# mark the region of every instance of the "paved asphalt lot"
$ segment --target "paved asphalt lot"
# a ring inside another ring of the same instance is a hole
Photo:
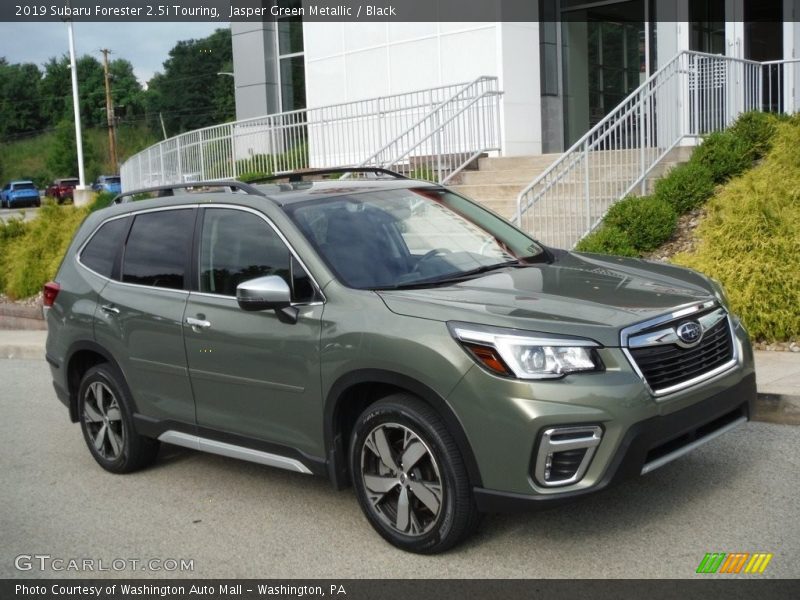
[[[145,576],[146,572],[96,573],[15,571],[13,558],[21,554],[46,554],[62,558],[126,559],[177,558],[194,559],[194,577],[378,578],[433,577],[498,578],[691,577],[706,552],[774,552],[774,557],[763,577],[799,577],[800,569],[800,428],[752,422],[655,473],[570,505],[537,514],[487,516],[477,537],[448,554],[426,558],[399,552],[381,540],[366,523],[351,491],[335,492],[325,480],[163,445],[157,465],[134,475],[114,476],[99,469],[86,449],[78,426],[69,424],[67,414],[53,393],[44,361],[0,360],[0,428],[0,532],[0,577],[105,576]],[[171,576],[161,571],[148,576]]]
[[[25,207],[27,208],[0,209],[0,221],[8,221],[9,219],[23,217],[25,221],[30,221],[35,217],[39,209],[35,207]]]

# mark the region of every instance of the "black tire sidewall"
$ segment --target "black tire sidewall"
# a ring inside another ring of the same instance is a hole
[[[132,456],[132,444],[135,440],[136,433],[133,427],[133,419],[129,401],[122,386],[118,381],[118,376],[109,365],[99,365],[88,370],[81,381],[78,399],[78,416],[84,439],[91,454],[101,467],[109,471],[118,473],[126,471]],[[105,458],[97,452],[91,439],[84,418],[84,406],[86,394],[89,386],[96,382],[101,382],[108,386],[116,398],[121,413],[122,425],[125,433],[121,455],[112,461]]]
[[[448,547],[453,544],[448,539],[453,532],[456,516],[456,503],[457,485],[453,460],[446,450],[446,443],[435,429],[429,425],[424,417],[401,399],[393,397],[374,404],[357,420],[351,440],[349,453],[351,473],[359,504],[371,525],[382,537],[392,544],[404,550],[419,553],[436,553],[440,547]],[[423,440],[433,454],[438,466],[443,485],[442,496],[442,506],[437,522],[432,530],[421,536],[407,536],[389,528],[372,509],[369,504],[361,475],[361,452],[366,436],[378,426],[387,423],[395,423],[408,427]]]

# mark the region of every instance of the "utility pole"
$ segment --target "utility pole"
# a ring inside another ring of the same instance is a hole
[[[113,173],[116,174],[118,169],[117,164],[116,138],[115,131],[115,121],[114,110],[111,92],[108,56],[111,51],[108,49],[100,49],[104,57],[104,75],[106,99],[107,120],[108,128],[110,161]]]

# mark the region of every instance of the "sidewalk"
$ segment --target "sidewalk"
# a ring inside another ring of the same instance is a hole
[[[757,351],[755,355],[757,377],[758,399],[755,416],[756,420],[778,423],[800,425],[800,353]],[[21,359],[44,360],[46,331],[18,330],[0,330],[0,359]]]

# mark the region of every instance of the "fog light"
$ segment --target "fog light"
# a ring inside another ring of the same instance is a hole
[[[548,487],[563,486],[573,484],[581,480],[589,466],[596,449],[602,439],[602,429],[598,426],[580,426],[551,428],[544,431],[538,448],[534,470],[534,477],[538,484]]]

